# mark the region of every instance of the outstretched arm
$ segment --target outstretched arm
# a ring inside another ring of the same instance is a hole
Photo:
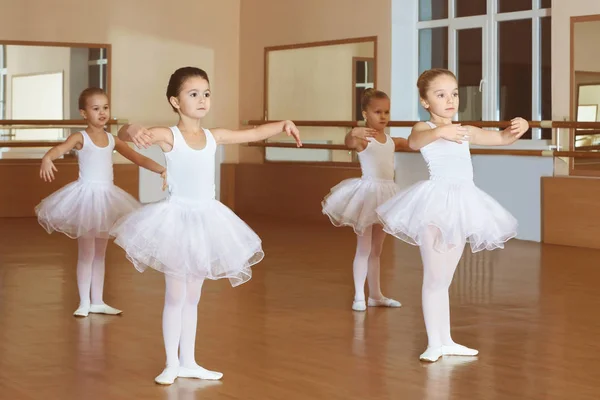
[[[43,156],[40,171],[40,178],[47,182],[51,182],[55,179],[54,172],[58,171],[53,162],[56,159],[78,146],[80,149],[83,144],[83,135],[79,132],[69,135],[65,142],[53,147]]]
[[[364,127],[354,127],[345,137],[345,144],[349,149],[355,150],[359,152],[364,150],[367,146],[369,142],[369,139],[374,137],[377,135],[377,131],[373,129]]]
[[[395,146],[395,150],[397,151],[402,149],[403,150],[410,150],[410,147],[407,139],[398,137],[395,137],[391,139],[393,139]]]
[[[480,128],[471,126],[467,127],[471,136],[470,143],[477,145],[487,145],[491,146],[510,145],[523,136],[523,135],[529,128],[528,122],[521,117],[511,120],[511,125],[503,131],[484,130]]]
[[[139,148],[148,148],[153,145],[157,144],[166,151],[171,150],[163,148],[165,145],[172,146],[172,135],[170,129],[166,127],[157,127],[147,128],[137,124],[126,124],[121,127],[118,132],[118,138],[123,141],[128,142],[132,142]]]
[[[459,124],[450,124],[433,128],[424,122],[418,122],[413,128],[408,139],[408,144],[411,149],[418,150],[439,139],[443,139],[456,142],[460,144],[461,142],[469,140],[469,136],[467,129]]]
[[[163,181],[163,185],[162,187],[164,191],[166,187],[166,168],[161,165],[153,160],[137,152],[133,149],[125,142],[119,138],[115,138],[115,150],[117,151],[126,158],[131,161],[135,164],[141,167],[161,175]]]
[[[292,121],[281,121],[279,122],[269,123],[251,129],[239,130],[230,130],[221,128],[211,129],[213,135],[217,144],[230,144],[254,142],[264,140],[283,132],[295,139],[298,147],[302,147],[299,131]]]

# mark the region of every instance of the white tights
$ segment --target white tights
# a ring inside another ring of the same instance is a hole
[[[198,368],[195,359],[195,341],[196,337],[198,304],[200,299],[203,282],[203,280],[187,281],[167,275],[165,275],[166,283],[166,288],[165,301],[163,315],[163,335],[168,367],[180,366],[188,368]]]
[[[423,238],[423,242],[420,249],[424,270],[422,293],[422,305],[428,340],[428,347],[433,348],[444,346],[451,346],[455,344],[451,336],[450,321],[449,290],[456,268],[461,257],[465,246],[464,242],[448,252],[440,253],[434,249],[434,243],[438,230],[434,227],[429,227]]]
[[[373,225],[367,228],[362,236],[357,236],[357,246],[353,266],[353,270],[355,289],[355,296],[354,301],[365,301],[365,281],[368,280],[369,290],[369,298],[376,300],[380,300],[384,297],[381,291],[380,282],[380,260],[384,242],[386,235],[381,225]]]
[[[80,306],[89,306],[90,304],[99,305],[104,304],[103,299],[103,293],[105,270],[105,257],[108,240],[106,239],[91,237],[79,237],[78,243],[77,281],[80,299]]]

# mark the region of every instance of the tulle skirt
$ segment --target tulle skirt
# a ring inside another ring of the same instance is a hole
[[[344,180],[331,189],[330,193],[326,196],[322,203],[322,212],[329,217],[333,225],[338,227],[343,226],[351,226],[357,235],[363,235],[365,230],[370,226],[374,224],[381,224],[376,213],[376,209],[394,196],[397,192],[398,188],[394,181],[390,180],[380,180],[364,177]]]
[[[128,258],[139,272],[143,272],[149,267],[166,274],[187,280],[202,279],[229,279],[232,286],[237,286],[249,280],[252,275],[251,266],[261,261],[264,256],[260,239],[252,229],[228,208],[218,201],[213,199],[194,201],[175,197],[171,197],[162,201],[147,205],[119,220],[110,232],[115,238],[115,243],[124,249]]]
[[[140,203],[133,197],[123,190],[116,186],[111,182],[87,182],[80,179],[65,186],[41,201],[35,208],[38,221],[49,234],[55,231],[61,232],[72,238],[78,238],[84,236],[91,236],[103,238],[108,238],[110,229],[119,218],[141,207]]]
[[[386,232],[413,245],[421,245],[427,229],[437,228],[434,246],[437,251],[444,252],[464,243],[465,241],[469,243],[473,252],[503,248],[505,242],[516,236],[518,223],[516,219],[496,201],[490,196],[475,186],[472,181],[456,181],[440,179],[419,182],[400,192],[390,200],[378,208],[377,212]]]

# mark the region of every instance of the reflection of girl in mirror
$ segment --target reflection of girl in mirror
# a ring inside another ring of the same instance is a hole
[[[298,130],[291,120],[267,124],[252,129],[235,131],[221,128],[209,130],[202,127],[202,120],[211,108],[211,93],[209,80],[205,71],[192,67],[183,67],[174,72],[169,80],[166,96],[172,109],[179,115],[177,126],[145,128],[134,125],[126,125],[120,129],[119,136],[143,148],[157,144],[165,154],[168,171],[169,197],[162,201],[145,206],[118,221],[111,231],[116,243],[125,249],[128,258],[141,273],[149,267],[165,273],[166,292],[163,313],[163,334],[166,356],[166,367],[154,382],[161,384],[172,384],[178,377],[217,380],[222,378],[222,373],[206,370],[195,362],[195,349],[198,306],[204,279],[229,279],[233,287],[250,280],[252,274],[251,267],[262,260],[264,255],[260,239],[251,228],[215,198],[215,156],[218,145],[253,142],[263,140],[283,132],[295,138],[297,145],[301,146]]]
[[[393,138],[384,131],[390,118],[390,99],[384,92],[373,89],[367,89],[362,96],[362,112],[367,127],[358,127],[353,129],[346,135],[345,144],[357,152],[362,172],[362,177],[345,180],[335,186],[322,202],[323,213],[327,215],[335,226],[351,226],[357,235],[357,244],[353,266],[355,293],[352,309],[356,311],[365,311],[367,306],[400,307],[400,301],[387,298],[382,294],[380,284],[380,258],[386,234],[379,223],[376,212],[376,208],[392,197],[398,191],[394,179],[394,154],[396,149],[407,147],[407,140],[402,138]],[[365,302],[365,281],[369,282],[369,299]]]
[[[416,123],[408,139],[411,149],[420,150],[429,168],[430,176],[429,181],[421,181],[397,194],[377,210],[387,232],[411,244],[419,246],[424,268],[424,279],[422,289],[422,304],[428,339],[428,349],[419,357],[423,360],[433,362],[444,355],[475,356],[479,351],[454,343],[450,333],[449,287],[466,243],[470,243],[472,252],[504,248],[504,243],[516,235],[517,223],[514,217],[493,199],[474,185],[472,164],[469,149],[469,143],[480,145],[508,145],[520,138],[529,128],[528,123],[521,118],[512,119],[510,126],[503,131],[485,131],[479,128],[451,123],[457,113],[459,104],[457,79],[452,72],[442,69],[424,71],[417,82],[421,104],[430,114],[430,121]]]
[[[78,252],[77,275],[80,303],[74,315],[84,317],[91,313],[118,314],[122,311],[106,305],[103,300],[106,248],[110,229],[117,219],[139,207],[138,201],[124,191],[113,184],[113,148],[135,164],[165,176],[165,167],[138,153],[121,140],[106,132],[104,128],[110,117],[108,98],[104,91],[98,88],[88,88],[81,93],[79,100],[80,113],[89,125],[85,130],[70,135],[65,142],[50,149],[43,157],[39,176],[46,182],[54,181],[56,169],[53,161],[73,149],[77,150],[79,169],[79,179],[67,185],[43,200],[35,208],[39,223],[49,232],[58,231],[78,240]]]

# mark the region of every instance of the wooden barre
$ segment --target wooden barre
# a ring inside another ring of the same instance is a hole
[[[474,155],[499,155],[522,156],[549,157],[556,157],[579,158],[593,159],[600,158],[600,152],[580,151],[567,151],[545,150],[523,150],[517,149],[513,150],[503,149],[487,149],[473,148],[469,151]],[[353,151],[344,145],[338,144],[313,144],[307,143],[299,148],[293,143],[280,143],[274,142],[270,143],[260,142],[247,143],[251,147],[274,148],[311,149],[336,150]],[[419,153],[415,150],[401,149],[396,152],[407,153]]]
[[[553,128],[576,129],[600,129],[600,122],[554,121],[545,120],[541,121],[528,121],[530,128]],[[293,121],[297,126],[314,127],[352,127],[365,126],[365,121],[315,121],[306,120],[302,121]],[[510,126],[511,121],[459,121],[463,125],[468,125],[485,128],[505,128]],[[416,123],[421,121],[389,121],[388,127],[413,127]],[[276,120],[272,121],[268,120],[244,120],[240,123],[245,126],[254,126],[261,125],[272,122],[280,122]]]
[[[83,126],[87,126],[87,122],[84,120],[76,120],[72,119],[68,120],[4,120],[0,119],[0,126],[21,126],[21,127],[16,127],[13,129],[22,129],[22,125],[23,126],[39,126],[43,125],[56,126],[69,126],[74,125]],[[128,120],[122,119],[118,119],[114,118],[109,120],[105,125],[123,125],[128,123]]]

